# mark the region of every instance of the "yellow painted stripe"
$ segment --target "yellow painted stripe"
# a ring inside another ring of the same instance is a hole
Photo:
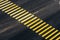
[[[29,13],[25,11],[21,12],[23,13],[25,14],[20,15],[17,17],[15,18],[17,19],[19,19],[25,15]],[[25,12],[26,13],[24,13],[24,12]],[[18,20],[18,21],[19,21],[20,20]]]
[[[4,4],[5,3],[9,1],[6,1],[0,0],[0,4]]]
[[[31,29],[40,24],[41,23],[43,22],[41,21],[37,23],[30,27],[30,29]]]
[[[10,6],[11,5],[13,6],[10,7],[14,6],[12,5],[14,3],[10,3],[9,5],[8,3],[5,7],[1,8],[0,9],[3,9],[2,11],[5,11],[5,9],[2,8],[6,8],[7,6],[7,10]],[[8,6],[9,6],[9,7],[8,8]]]
[[[59,37],[55,40],[60,40],[60,37]]]
[[[54,30],[56,29],[54,28],[52,28],[52,29],[48,31],[44,34],[41,36],[44,37],[50,33]]]
[[[12,16],[16,14],[20,11],[22,11],[17,9],[18,10],[9,16]],[[25,12],[25,11],[24,10],[24,12]]]
[[[50,38],[50,40],[52,40],[58,36],[59,34],[60,36],[60,32],[57,33],[57,34]]]
[[[15,4],[11,3],[7,5],[8,6],[1,11],[5,11],[5,9],[7,13],[8,12],[10,8],[15,6]]]
[[[37,33],[43,28],[39,29],[35,32]],[[41,24],[44,25],[47,23],[45,22],[43,23]],[[43,27],[43,26],[42,25],[42,27]]]
[[[20,12],[13,16],[13,18],[14,18],[23,13],[20,11],[22,11],[25,9],[21,9],[17,12]]]
[[[40,33],[41,35],[45,32],[51,28],[53,27],[51,26],[48,27],[44,30],[41,32]]]
[[[44,21],[42,20],[38,21],[43,24],[41,24],[33,29],[33,31],[37,30],[39,28],[45,24],[46,23],[42,23]]]
[[[35,16],[33,15],[29,16],[31,17],[26,18],[26,19],[21,21],[21,23],[23,23],[28,20],[32,18],[33,17]]]
[[[26,16],[19,19],[19,21],[24,20],[22,19],[26,20],[24,19],[28,17],[32,14],[30,14],[26,15]]]
[[[55,31],[46,37],[45,39],[47,39],[59,31],[57,30],[55,30]]]
[[[10,14],[21,8],[17,6],[13,7],[12,9],[14,9],[14,10],[11,11],[7,13]],[[16,8],[15,10],[14,8]],[[17,7],[18,7],[18,8]]]
[[[47,24],[41,28],[40,27],[40,31],[47,27],[48,26],[50,25],[48,24]],[[41,35],[41,32],[38,34]]]
[[[8,12],[12,10],[18,6],[15,7],[15,4],[11,3],[12,4],[9,4],[7,8],[3,9],[3,11],[7,10],[5,11]],[[14,7],[14,8],[13,9],[13,7]],[[11,9],[10,10],[10,8],[11,8]]]
[[[0,9],[6,8],[7,7],[13,3],[9,3],[11,4],[7,4],[6,6],[2,7],[0,5]]]
[[[36,17],[33,18],[23,24],[25,25],[38,18]],[[27,25],[27,27],[28,27],[28,26]]]
[[[46,25],[36,31],[37,32],[41,31],[42,30],[48,26],[50,24],[46,24]],[[41,33],[38,34],[41,35]]]
[[[41,19],[36,19],[36,20],[28,24],[27,26],[31,26],[32,25]]]
[[[0,6],[1,7],[10,3],[10,1],[7,2],[1,5]]]

